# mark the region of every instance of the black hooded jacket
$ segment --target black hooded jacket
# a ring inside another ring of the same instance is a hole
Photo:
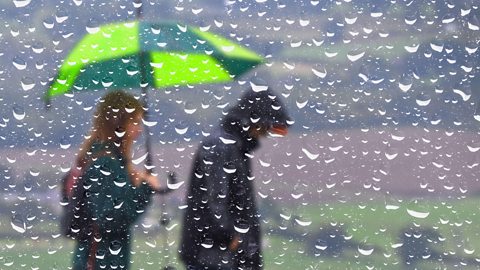
[[[205,258],[205,249],[214,250],[225,250],[234,237],[238,236],[241,240],[241,244],[235,255],[235,265],[247,269],[261,269],[263,264],[261,257],[261,238],[259,216],[257,211],[251,166],[252,151],[258,147],[258,141],[248,135],[247,128],[253,124],[259,124],[269,126],[276,124],[288,125],[289,120],[286,110],[276,94],[270,90],[256,92],[250,89],[228,113],[217,130],[203,141],[199,147],[195,156],[187,196],[187,207],[184,219],[180,252],[180,256],[186,265],[208,266],[208,269],[221,268],[209,265],[204,262],[215,262],[213,258]]]

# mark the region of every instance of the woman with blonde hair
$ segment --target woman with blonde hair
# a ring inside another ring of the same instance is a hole
[[[85,209],[81,214],[88,225],[77,229],[85,231],[78,237],[73,260],[73,270],[96,269],[129,269],[130,259],[131,226],[145,210],[153,193],[160,188],[158,179],[146,171],[140,171],[135,168],[131,160],[132,154],[132,146],[135,140],[142,132],[142,119],[144,112],[142,105],[135,97],[122,91],[112,91],[105,95],[101,100],[93,119],[93,127],[91,133],[83,144],[77,157],[76,164],[78,168],[82,168],[82,185],[84,192],[81,201],[81,207]]]

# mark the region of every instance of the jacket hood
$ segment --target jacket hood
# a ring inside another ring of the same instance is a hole
[[[225,118],[224,119],[223,124],[239,123],[242,126],[249,126],[253,124],[257,124],[264,125],[268,127],[275,125],[291,126],[291,119],[288,115],[287,110],[280,96],[268,87],[264,90],[256,91],[251,88],[249,88],[234,106],[229,109]]]
[[[291,126],[291,119],[288,115],[287,110],[280,96],[269,87],[265,89],[260,91],[249,88],[234,106],[229,109],[221,124],[224,130],[232,134],[236,134],[240,136],[246,144],[251,146],[250,148],[256,147],[258,143],[248,135],[244,128],[254,124],[264,126],[269,128],[274,125]]]

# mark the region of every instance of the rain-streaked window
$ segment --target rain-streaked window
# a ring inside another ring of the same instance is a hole
[[[70,269],[76,241],[64,237],[60,231],[62,177],[72,170],[81,145],[89,136],[97,106],[107,91],[123,89],[144,103],[148,113],[141,121],[145,132],[134,142],[128,160],[138,169],[152,169],[167,193],[153,196],[151,203],[131,227],[130,269],[157,269],[167,266],[185,269],[179,254],[189,183],[195,177],[201,179],[208,171],[191,171],[199,145],[214,136],[229,110],[248,89],[258,92],[273,88],[290,114],[288,135],[283,136],[269,135],[253,153],[246,154],[252,165],[251,178],[260,227],[262,256],[264,269],[478,269],[480,265],[480,165],[480,50],[480,3],[475,0],[310,0],[169,0],[165,1],[101,0],[9,0],[0,2],[0,106],[0,269]],[[246,221],[238,221],[234,229],[240,236],[253,230]],[[223,169],[226,175],[235,174],[240,166],[229,162]],[[124,246],[112,242],[106,253],[117,255]],[[213,239],[205,239],[197,248],[206,249],[215,244]],[[117,211],[127,207],[123,201],[113,201]],[[223,145],[236,144],[234,140],[221,137]],[[236,204],[239,215],[250,205]],[[215,160],[203,159],[205,165],[214,166]],[[231,196],[221,190],[218,199]],[[175,171],[176,182],[167,176]],[[93,256],[99,259],[106,254],[98,252]],[[247,192],[237,188],[235,196]],[[251,122],[260,121],[252,114]],[[115,136],[125,136],[121,129]]]

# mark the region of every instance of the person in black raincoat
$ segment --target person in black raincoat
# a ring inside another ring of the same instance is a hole
[[[250,89],[241,97],[237,104],[230,109],[218,128],[201,143],[195,156],[186,200],[187,206],[184,218],[180,248],[180,258],[188,269],[262,269],[263,265],[261,249],[261,235],[259,217],[256,205],[252,171],[250,161],[253,157],[252,151],[259,146],[259,140],[271,133],[278,134],[284,136],[290,123],[286,109],[279,96],[269,88],[258,90]]]

